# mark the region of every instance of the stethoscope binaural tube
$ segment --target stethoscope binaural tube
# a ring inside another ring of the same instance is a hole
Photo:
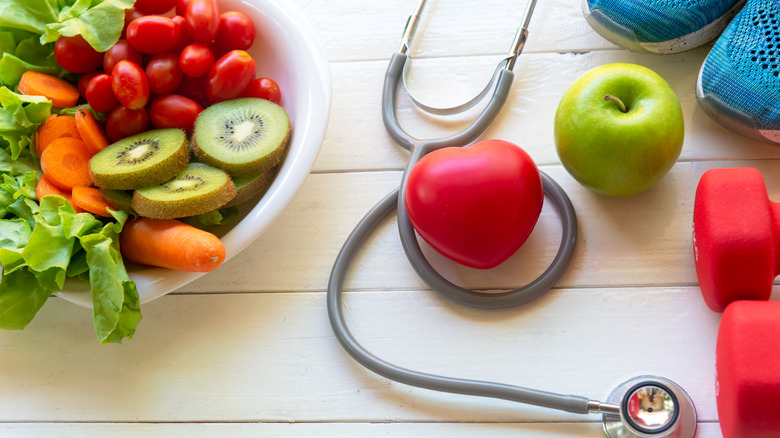
[[[344,280],[350,264],[361,244],[381,220],[398,208],[403,211],[399,188],[389,195],[373,208],[358,224],[346,241],[334,264],[328,287],[328,310],[332,327],[342,345],[351,356],[365,367],[385,377],[407,384],[434,390],[504,399],[577,413],[600,412],[617,412],[617,407],[609,407],[584,397],[557,394],[490,382],[457,379],[421,373],[392,365],[374,356],[359,344],[351,334],[344,320],[341,304]],[[413,152],[407,170],[424,154],[439,148],[467,144],[475,140],[487,127],[497,114],[507,97],[513,76],[510,70],[497,71],[496,88],[490,101],[480,115],[461,133],[443,139],[422,141],[416,140],[407,134],[398,126],[394,111],[396,90],[406,57],[402,54],[395,54],[390,62],[383,96],[385,121],[388,131],[400,145]],[[558,276],[562,274],[571,257],[576,237],[576,216],[569,200],[561,188],[544,174],[543,179],[546,194],[554,194],[554,199],[566,222],[564,236],[565,257],[560,257],[553,263],[562,266],[554,270]],[[404,246],[408,252],[420,251],[414,236],[414,230],[402,231],[408,241]],[[556,279],[549,279],[544,290],[534,290],[533,294],[514,303],[526,302],[551,287]],[[435,284],[443,279],[429,274],[425,269],[435,272],[426,261],[427,268],[423,268],[425,279]],[[478,307],[496,307],[488,304],[479,304],[473,299],[458,299],[458,301]],[[466,295],[493,297],[501,294],[482,294],[468,290]],[[408,224],[408,217],[399,218],[399,224]],[[509,307],[505,300],[499,307]]]
[[[561,219],[562,235],[560,248],[548,269],[537,279],[525,286],[512,291],[495,294],[485,294],[462,288],[450,282],[434,270],[422,254],[403,202],[408,172],[422,156],[439,148],[468,145],[482,134],[497,115],[508,97],[514,75],[512,69],[525,41],[528,22],[536,0],[530,0],[524,21],[513,43],[513,54],[500,62],[489,84],[478,97],[488,96],[491,87],[492,94],[484,109],[464,130],[449,137],[431,140],[417,140],[401,129],[396,117],[397,92],[408,58],[405,53],[415,29],[424,0],[406,26],[402,49],[391,58],[383,86],[383,121],[390,136],[402,147],[411,152],[400,186],[371,209],[360,221],[345,242],[334,263],[327,290],[327,307],[331,326],[338,340],[349,355],[366,368],[384,377],[409,385],[438,391],[502,399],[580,414],[599,413],[604,416],[604,431],[609,438],[654,437],[693,437],[696,427],[696,412],[690,397],[675,383],[659,377],[642,376],[629,380],[614,390],[606,404],[585,397],[552,393],[506,384],[433,375],[396,366],[373,355],[356,340],[347,326],[342,307],[344,282],[349,268],[361,245],[383,218],[397,210],[399,235],[408,259],[420,277],[433,289],[455,302],[476,308],[504,308],[526,303],[550,289],[564,273],[573,255],[577,233],[577,221],[571,201],[561,187],[541,171],[544,193],[553,203]],[[642,396],[648,394],[661,397],[655,400],[671,401],[663,405],[668,415],[651,406],[650,411],[634,408]],[[472,107],[473,100],[452,109],[457,111]],[[435,109],[435,114],[445,114],[448,109]],[[648,423],[649,417],[659,421]]]

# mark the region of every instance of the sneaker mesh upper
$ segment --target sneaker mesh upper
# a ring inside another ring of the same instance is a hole
[[[746,8],[748,9],[747,14],[742,14],[738,27],[742,30],[733,34],[728,45],[728,53],[735,65],[736,70],[748,80],[759,83],[775,92],[780,92],[780,11],[777,4],[747,3]]]
[[[698,31],[722,16],[737,3],[737,0],[586,0],[592,12],[598,8],[605,15],[618,24],[633,31],[640,42],[665,42]]]
[[[750,0],[729,25],[713,47],[702,68],[701,77],[702,94],[716,97],[727,108],[738,113],[746,115],[753,119],[759,129],[772,130],[780,129],[780,2],[776,0]]]

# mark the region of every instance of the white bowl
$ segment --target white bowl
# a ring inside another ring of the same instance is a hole
[[[271,187],[256,205],[242,206],[240,222],[220,235],[226,248],[226,260],[238,254],[262,234],[286,207],[306,179],[318,154],[324,137],[329,116],[331,87],[329,67],[323,50],[315,38],[309,24],[296,6],[284,0],[219,0],[221,11],[236,10],[245,13],[254,21],[257,32],[255,41],[249,52],[257,62],[257,76],[269,77],[277,81],[282,92],[282,104],[288,112],[292,123],[292,133],[288,152]],[[141,302],[147,302],[180,288],[204,274],[128,265],[128,270],[138,289]],[[81,281],[68,281],[64,290],[56,293],[59,297],[85,307],[92,307],[89,285]]]

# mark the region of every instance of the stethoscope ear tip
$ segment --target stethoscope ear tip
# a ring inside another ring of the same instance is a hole
[[[670,380],[655,376],[638,376],[620,384],[609,396],[606,402],[620,406],[620,414],[603,414],[604,430],[608,438],[661,437],[693,438],[697,427],[697,416],[692,399],[680,386]]]

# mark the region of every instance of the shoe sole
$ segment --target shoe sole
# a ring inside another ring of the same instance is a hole
[[[721,17],[698,31],[670,40],[662,42],[640,42],[633,31],[617,23],[608,17],[599,10],[591,11],[586,0],[581,1],[583,14],[591,27],[604,38],[613,43],[626,49],[637,52],[644,52],[656,54],[671,54],[693,49],[701,46],[713,40],[720,35],[731,20],[741,9],[747,0],[741,0]]]
[[[747,138],[762,142],[775,144],[780,143],[780,130],[773,130],[761,129],[750,115],[735,109],[713,94],[705,94],[702,84],[702,76],[704,69],[701,68],[697,80],[695,92],[697,101],[702,109],[715,121],[726,128],[734,132]]]

